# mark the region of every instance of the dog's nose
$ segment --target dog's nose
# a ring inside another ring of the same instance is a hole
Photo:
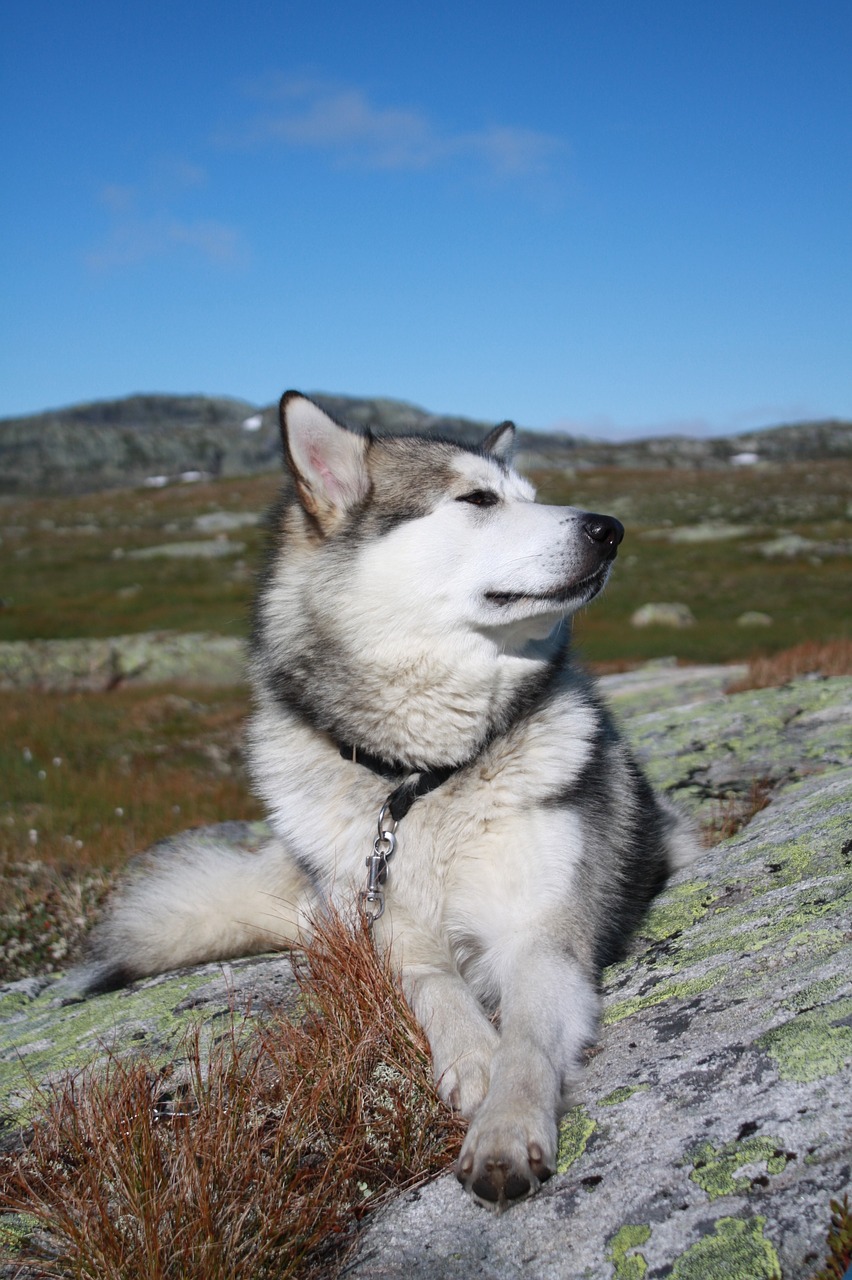
[[[583,523],[583,528],[587,536],[594,542],[615,549],[622,541],[624,534],[624,527],[617,519],[604,515],[590,513],[585,516]]]

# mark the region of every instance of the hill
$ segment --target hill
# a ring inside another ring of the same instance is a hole
[[[230,476],[275,470],[281,465],[276,406],[259,407],[239,399],[151,394],[90,403],[23,417],[0,419],[0,494],[77,493],[148,483],[163,483],[189,473],[209,477]],[[732,436],[703,439],[674,436],[610,443],[573,436],[520,430],[519,444],[528,466],[565,468],[616,466],[664,468],[726,466],[734,454],[756,452],[763,461],[782,462],[852,456],[852,423],[831,420],[790,424]],[[457,416],[439,415],[397,400],[314,393],[314,398],[336,417],[380,433],[422,431],[468,440],[479,438],[491,424]]]

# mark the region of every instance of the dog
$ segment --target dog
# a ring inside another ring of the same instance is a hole
[[[623,956],[631,935],[672,870],[689,857],[691,837],[672,808],[655,796],[590,680],[570,659],[570,616],[602,592],[625,531],[614,517],[535,502],[534,489],[509,465],[515,427],[503,422],[478,447],[422,436],[378,436],[348,429],[303,395],[289,391],[281,401],[281,424],[289,481],[271,515],[269,552],[256,595],[250,663],[256,705],[249,727],[249,756],[255,787],[266,804],[273,836],[257,853],[235,852],[190,833],[140,864],[120,890],[92,939],[89,990],[101,990],[172,968],[259,952],[300,937],[323,904],[363,904],[377,948],[390,951],[412,1009],[428,1037],[439,1094],[471,1122],[455,1170],[460,1181],[481,1203],[499,1210],[535,1191],[555,1171],[558,1119],[570,1104],[585,1050],[598,1032],[600,970]]]

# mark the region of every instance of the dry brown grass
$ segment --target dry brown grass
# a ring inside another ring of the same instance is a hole
[[[814,1275],[813,1280],[844,1280],[852,1263],[852,1218],[850,1214],[848,1194],[844,1194],[842,1200],[838,1199],[830,1201],[831,1221],[826,1242],[828,1253],[823,1267]]]
[[[749,690],[783,685],[797,677],[810,674],[825,676],[843,676],[852,674],[852,640],[842,638],[826,642],[808,641],[770,656],[761,656],[751,660],[746,675],[726,688],[726,693],[735,693]]]
[[[772,780],[767,778],[755,778],[746,793],[732,792],[719,802],[709,818],[702,823],[703,843],[708,846],[713,846],[735,835],[747,825],[755,815],[767,807],[770,801],[774,784]]]
[[[58,1256],[36,1260],[44,1275],[107,1280],[276,1280],[334,1275],[352,1242],[357,1221],[392,1192],[422,1182],[445,1168],[457,1153],[463,1126],[438,1100],[433,1088],[428,1050],[387,961],[376,956],[362,919],[352,928],[335,918],[320,924],[313,943],[295,966],[306,1013],[299,1025],[280,1017],[256,1024],[234,1020],[205,1059],[198,1029],[183,1046],[184,1066],[162,1070],[143,1057],[111,1062],[105,1076],[87,1072],[45,1094],[42,1114],[26,1152],[0,1161],[0,1205],[34,1216],[57,1244]]]

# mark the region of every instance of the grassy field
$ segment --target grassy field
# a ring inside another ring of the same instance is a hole
[[[537,476],[542,497],[620,516],[628,531],[606,596],[577,622],[578,637],[589,661],[639,660],[673,655],[688,661],[723,661],[776,650],[813,638],[828,639],[850,634],[849,548],[852,537],[852,465],[835,462],[697,472],[597,469],[572,477],[550,472]],[[245,634],[253,579],[264,539],[261,526],[243,526],[222,535],[236,549],[219,558],[135,559],[133,553],[162,544],[212,540],[195,522],[215,513],[262,513],[277,489],[277,477],[267,475],[220,482],[58,499],[7,500],[0,505],[0,640],[114,635],[157,629]],[[630,616],[649,600],[687,603],[697,620],[689,630],[631,627]],[[798,554],[767,556],[757,549],[783,533],[807,540]],[[680,541],[709,523],[741,527],[739,536],[692,541]],[[760,611],[773,619],[771,625],[748,631],[736,622],[745,611]]]
[[[22,690],[0,694],[0,954],[0,980],[63,963],[71,956],[113,872],[133,853],[178,829],[231,818],[255,818],[261,810],[247,788],[241,749],[241,726],[248,709],[247,689],[119,688],[108,693],[51,694]],[[804,642],[850,639],[849,546],[852,533],[852,465],[834,462],[705,472],[598,469],[571,476],[550,471],[536,476],[542,498],[618,515],[628,529],[608,590],[577,622],[577,643],[585,659],[604,668],[672,656],[684,661],[715,662],[769,655]],[[245,517],[263,512],[277,490],[278,477],[267,475],[210,483],[57,499],[7,500],[0,503],[0,640],[110,636],[157,629],[244,635],[264,534],[259,524],[243,523],[222,532],[228,554],[213,558],[134,558],[134,552],[166,544],[212,541],[209,519],[225,513]],[[632,626],[631,614],[653,600],[688,604],[696,620],[688,629]],[[765,556],[758,548],[784,534],[804,539],[796,555]],[[768,615],[771,624],[745,628],[737,620],[749,610]],[[722,525],[739,527],[737,537],[712,537]]]
[[[688,662],[724,662],[775,652],[805,641],[848,637],[852,631],[852,596],[849,589],[849,552],[852,547],[852,464],[815,463],[776,468],[733,468],[717,471],[630,471],[607,469],[585,472],[576,477],[538,476],[540,496],[547,501],[566,502],[619,516],[628,530],[605,595],[577,622],[576,635],[585,657],[592,662],[651,659],[671,655]],[[634,611],[646,602],[680,602],[690,607],[695,625],[679,631],[659,626],[638,629],[629,622]],[[795,555],[765,555],[759,548],[783,535],[796,535],[816,545]],[[749,629],[737,621],[746,612],[765,613],[772,623]],[[714,530],[743,529],[739,537],[713,537]]]

